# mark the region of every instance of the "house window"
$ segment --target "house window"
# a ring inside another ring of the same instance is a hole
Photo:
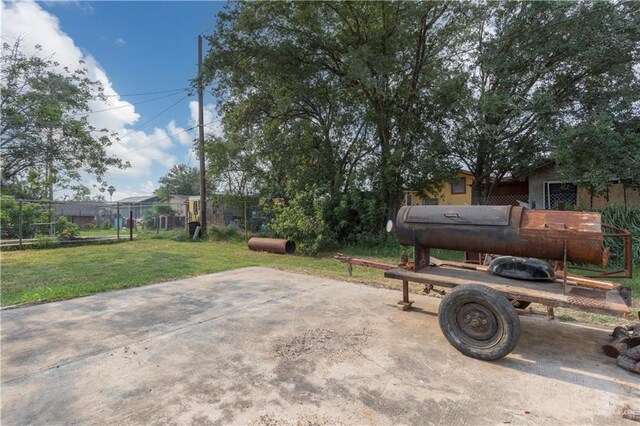
[[[543,192],[544,190],[544,209],[574,209],[577,203],[577,189],[576,185],[572,184],[557,182],[544,182]]]
[[[466,193],[466,181],[465,177],[455,178],[451,183],[451,194],[462,194]]]
[[[405,205],[410,206],[412,205],[412,194],[410,193],[406,193],[405,200]]]
[[[423,205],[438,205],[438,198],[426,198],[422,200]]]

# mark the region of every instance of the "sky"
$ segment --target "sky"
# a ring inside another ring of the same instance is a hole
[[[199,1],[119,1],[48,1],[44,2],[24,1],[1,1],[1,33],[3,41],[11,43],[19,36],[25,53],[35,53],[35,44],[41,44],[43,56],[50,56],[62,66],[78,67],[78,60],[84,60],[89,77],[102,83],[108,102],[92,101],[89,122],[97,128],[106,128],[118,132],[122,140],[107,149],[109,153],[130,162],[132,167],[125,170],[111,169],[104,178],[109,184],[115,186],[114,201],[131,196],[150,195],[158,186],[158,181],[173,165],[183,163],[198,167],[198,159],[193,150],[193,143],[198,129],[190,129],[197,124],[197,95],[187,93],[186,88],[197,73],[197,34],[211,34],[215,25],[217,13],[224,8],[225,2]],[[220,126],[213,96],[205,91],[205,116],[206,132],[220,133]],[[96,182],[88,177],[86,183],[96,195],[100,193],[92,186]],[[61,199],[63,190],[54,195]],[[206,55],[206,39],[203,49]]]

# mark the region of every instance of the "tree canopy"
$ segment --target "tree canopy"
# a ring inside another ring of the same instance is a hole
[[[129,164],[116,157],[107,154],[107,148],[117,139],[117,135],[106,129],[96,129],[88,122],[89,101],[93,99],[105,99],[101,84],[86,77],[86,72],[79,63],[79,69],[60,68],[58,64],[50,58],[44,58],[40,55],[26,55],[21,48],[21,41],[17,40],[14,44],[3,42],[1,59],[2,73],[0,92],[1,121],[0,130],[0,147],[3,187],[26,181],[38,185],[40,194],[49,190],[50,197],[52,185],[71,187],[81,179],[81,173],[95,176],[101,186],[107,186],[102,178],[109,167],[124,168]]]
[[[578,147],[577,132],[591,121],[590,115],[607,111],[608,122],[612,113],[628,123],[634,114],[631,102],[638,96],[638,76],[632,67],[638,63],[638,7],[624,2],[502,2],[480,5],[476,11],[477,15],[466,42],[469,54],[459,65],[465,69],[466,84],[458,106],[446,121],[446,130],[452,131],[452,136],[447,142],[453,156],[474,174],[474,195],[480,199],[489,195],[500,179],[508,173],[525,176],[534,168],[555,158],[558,162],[561,173],[571,181],[591,181],[597,174],[609,176],[618,166],[615,160],[578,162],[594,171],[591,176],[575,174],[577,164],[568,158],[579,159],[579,154],[589,155],[597,150],[595,144]],[[599,140],[611,148],[618,145],[615,140],[624,137],[610,125],[611,134],[598,134]]]
[[[404,191],[411,190],[426,194],[459,169],[467,169],[474,175],[473,193],[475,202],[491,194],[498,180],[508,174],[524,177],[540,164],[555,160],[566,179],[594,184],[615,175],[631,179],[639,171],[640,146],[638,142],[638,53],[640,38],[640,3],[629,2],[243,2],[231,4],[218,18],[205,62],[204,78],[218,98],[225,134],[209,140],[210,168],[219,180],[249,172],[253,191],[290,201],[308,217],[321,217],[334,238],[345,240],[351,230],[378,232],[385,218],[394,216]],[[301,194],[314,194],[313,204]]]
[[[159,180],[160,187],[156,190],[156,194],[161,198],[167,198],[172,195],[199,195],[199,172],[197,168],[189,166],[185,164],[176,164],[163,176]]]

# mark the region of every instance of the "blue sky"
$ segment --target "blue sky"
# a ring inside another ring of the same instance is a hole
[[[107,104],[92,104],[92,110],[118,107],[109,111],[91,114],[90,119],[96,127],[105,126],[125,136],[121,142],[112,148],[111,153],[131,162],[133,167],[125,171],[110,171],[107,177],[108,182],[116,187],[115,200],[128,196],[149,194],[157,185],[158,178],[167,172],[173,164],[190,162],[192,166],[197,166],[197,157],[190,152],[195,130],[186,131],[194,125],[196,95],[188,96],[186,92],[163,93],[143,96],[125,96],[129,94],[167,91],[187,87],[189,79],[194,78],[197,70],[197,34],[211,34],[215,25],[217,13],[226,5],[222,2],[153,2],[149,1],[129,2],[78,2],[42,2],[23,1],[19,2],[2,2],[2,38],[9,41],[20,35],[28,52],[36,42],[63,65],[73,65],[79,59],[85,60],[90,76],[102,82],[110,96]],[[205,97],[205,122],[213,122],[207,127],[208,131],[219,131],[219,122],[215,114],[215,100],[206,92]],[[173,104],[170,109],[146,125],[140,126]]]

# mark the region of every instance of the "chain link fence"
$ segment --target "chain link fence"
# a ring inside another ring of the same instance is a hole
[[[186,236],[200,221],[199,202],[198,197],[191,197],[183,202],[158,202],[136,203],[89,201],[85,202],[71,201],[21,200],[3,198],[0,208],[0,244],[4,247],[38,245],[55,240],[64,243],[113,239],[117,240],[130,238],[130,231],[134,236],[158,234],[171,232],[171,236]],[[237,228],[232,232],[249,234],[261,231],[264,219],[263,212],[258,199],[242,199],[227,198],[207,200],[207,223],[209,228],[215,231],[215,227],[228,227]]]
[[[545,208],[553,210],[572,210],[576,208],[577,202],[577,197],[576,193],[558,192],[560,193],[550,193],[546,194],[545,201]]]
[[[518,205],[522,203],[528,203],[529,195],[490,195],[492,196],[484,197],[474,196],[472,199],[472,205]]]

